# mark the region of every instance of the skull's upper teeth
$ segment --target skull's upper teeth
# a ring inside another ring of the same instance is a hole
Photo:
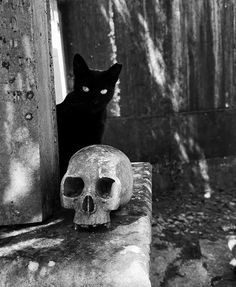
[[[88,228],[90,226],[83,224],[80,226],[83,228]]]

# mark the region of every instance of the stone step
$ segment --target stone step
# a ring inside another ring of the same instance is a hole
[[[0,230],[0,286],[31,286],[37,286],[78,287],[82,286],[143,287],[150,287],[149,272],[149,257],[151,238],[151,165],[147,163],[133,163],[134,177],[134,194],[130,202],[122,209],[113,213],[111,217],[111,227],[108,229],[104,227],[97,227],[93,229],[84,229],[74,230],[73,225],[73,211],[64,211],[44,224],[24,227],[5,227]]]

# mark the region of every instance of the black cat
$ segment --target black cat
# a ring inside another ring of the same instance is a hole
[[[106,109],[107,105],[112,98],[114,93],[115,85],[118,79],[122,66],[123,65],[117,63],[113,65],[106,71],[90,70],[84,59],[79,54],[75,54],[73,62],[74,82],[74,90],[68,94],[63,102],[57,105],[57,122],[58,128],[59,150],[60,170],[61,178],[66,171],[70,157],[77,151],[83,147],[94,144],[100,144],[102,139],[106,118]]]

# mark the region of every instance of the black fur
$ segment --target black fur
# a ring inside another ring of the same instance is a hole
[[[68,94],[63,102],[57,105],[57,122],[58,128],[59,150],[60,169],[61,177],[64,175],[70,158],[74,153],[83,147],[93,144],[100,144],[104,130],[106,118],[106,109],[107,105],[112,98],[114,93],[114,89],[120,73],[122,65],[117,63],[110,67],[108,70],[104,71],[93,70],[89,69],[83,58],[79,54],[75,54],[73,62],[74,80],[74,90]],[[106,89],[108,91],[104,93]]]

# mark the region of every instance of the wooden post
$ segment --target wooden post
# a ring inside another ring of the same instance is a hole
[[[58,153],[56,127],[55,101],[53,75],[53,71],[50,42],[50,15],[49,0],[9,0],[0,2],[0,24],[1,28],[0,39],[0,165],[0,225],[22,224],[26,223],[39,222],[51,215],[55,201],[55,192],[59,190],[58,185]]]

